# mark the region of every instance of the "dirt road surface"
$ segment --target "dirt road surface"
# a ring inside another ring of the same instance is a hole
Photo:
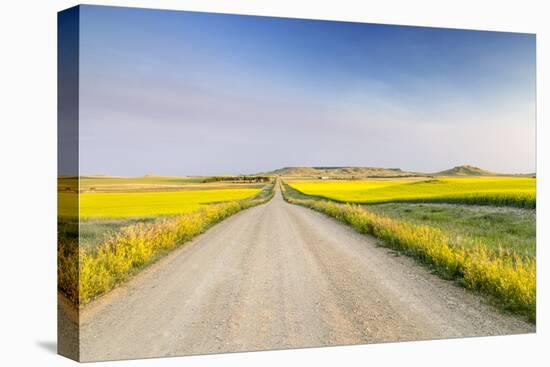
[[[533,332],[535,327],[514,317],[501,314],[475,294],[439,278],[407,257],[400,256],[380,246],[375,238],[359,234],[347,227],[309,209],[285,203],[278,190],[273,199],[266,204],[246,210],[224,221],[147,269],[132,280],[89,306],[81,315],[80,358],[84,361],[214,353],[304,347],[309,347]]]

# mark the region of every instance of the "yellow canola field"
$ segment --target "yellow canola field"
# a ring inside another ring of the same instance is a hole
[[[289,181],[288,184],[293,188],[307,195],[319,196],[342,202],[366,203],[364,204],[398,201],[441,201],[471,204],[482,204],[534,208],[536,201],[536,179],[528,177],[470,177],[466,178],[446,177],[442,178],[419,180],[402,179],[388,180],[358,180],[350,181],[332,180]]]
[[[244,188],[240,189],[218,189],[148,192],[99,193],[80,193],[80,215],[82,219],[93,218],[110,218],[143,217],[189,213],[214,203],[242,200],[256,195],[260,190],[256,188]],[[60,196],[72,194],[59,193]]]

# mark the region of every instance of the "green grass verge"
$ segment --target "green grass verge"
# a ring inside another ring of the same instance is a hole
[[[498,207],[431,203],[386,203],[388,204],[364,205],[365,209],[381,215],[386,215],[397,220],[406,221],[422,225],[426,225],[442,229],[457,242],[464,246],[470,247],[480,242],[493,251],[503,250],[516,253],[522,256],[536,257],[536,219],[535,210]]]

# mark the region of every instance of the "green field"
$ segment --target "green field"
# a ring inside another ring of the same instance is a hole
[[[536,179],[524,177],[446,177],[444,178],[409,179],[372,179],[344,181],[340,180],[291,180],[287,182],[291,187],[305,194],[343,202],[348,202],[369,204],[376,203],[414,201],[418,202],[425,201],[505,206],[512,206],[528,208],[535,208],[535,199]]]
[[[365,205],[364,208],[378,214],[386,215],[397,220],[404,220],[416,224],[425,225],[442,229],[457,243],[469,247],[473,246],[477,243],[481,243],[489,249],[496,251],[500,249],[516,253],[522,256],[535,257],[536,249],[536,223],[535,212],[532,210],[486,206],[479,206],[432,203],[386,203],[374,205]]]

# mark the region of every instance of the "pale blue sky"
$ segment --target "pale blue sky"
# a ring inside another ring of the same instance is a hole
[[[193,175],[254,173],[286,166],[338,166],[342,165],[396,167],[408,170],[432,172],[461,164],[470,164],[501,172],[533,172],[535,168],[535,35],[381,25],[92,6],[81,6],[80,22],[80,171],[84,174],[138,175],[150,173],[169,175]]]

